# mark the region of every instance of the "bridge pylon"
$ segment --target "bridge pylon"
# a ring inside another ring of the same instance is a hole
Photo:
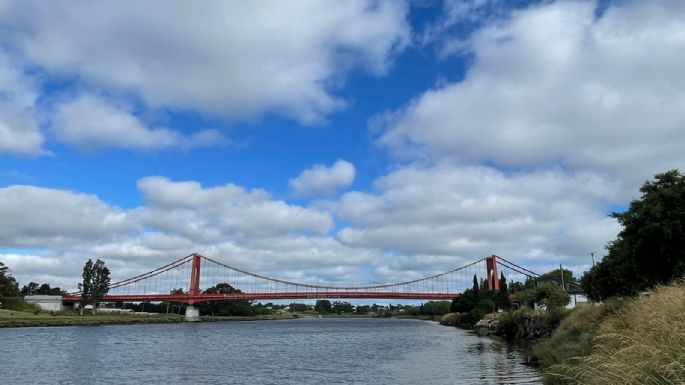
[[[200,320],[199,314],[199,310],[193,306],[197,297],[201,294],[199,289],[200,279],[201,261],[202,257],[198,254],[193,254],[190,282],[189,289],[189,297],[185,313],[185,320],[191,322]]]
[[[486,258],[487,282],[487,288],[494,291],[498,292],[500,288],[499,287],[499,278],[497,268],[497,255],[492,255]]]

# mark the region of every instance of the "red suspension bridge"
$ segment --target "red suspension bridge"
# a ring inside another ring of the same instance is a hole
[[[474,275],[485,281],[490,290],[499,290],[500,272],[509,280],[523,281],[540,275],[495,255],[486,257],[461,267],[439,274],[403,282],[366,286],[333,286],[301,283],[268,277],[246,271],[198,254],[191,254],[159,268],[137,276],[111,284],[107,295],[102,298],[101,302],[176,302],[191,305],[204,302],[242,299],[262,300],[322,299],[327,298],[350,299],[401,299],[424,300],[451,300],[467,289],[472,287]],[[237,290],[230,292],[216,293],[206,289],[225,282]],[[82,293],[75,292],[64,297],[64,302],[78,302]]]

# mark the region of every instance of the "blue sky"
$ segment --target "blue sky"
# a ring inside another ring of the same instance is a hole
[[[542,271],[563,263],[580,273],[590,265],[589,254],[615,238],[619,226],[607,214],[636,198],[639,185],[660,171],[683,167],[685,138],[681,65],[685,65],[685,22],[676,16],[685,11],[680,1],[503,1],[499,0],[361,1],[346,2],[208,2],[201,7],[172,1],[162,8],[153,3],[89,3],[14,1],[0,2],[0,218],[0,257],[20,280],[48,281],[71,287],[85,258],[106,259],[120,279],[196,251],[255,272],[314,282],[389,281],[410,279],[446,270],[493,253]]]
[[[393,58],[389,72],[381,76],[373,75],[361,68],[353,68],[344,75],[340,85],[332,87],[330,92],[349,104],[346,108],[327,115],[321,124],[306,126],[266,109],[253,121],[230,120],[201,114],[191,109],[178,111],[162,108],[151,111],[144,106],[138,106],[139,112],[153,115],[152,120],[157,120],[178,131],[189,133],[208,127],[216,128],[225,133],[231,142],[194,151],[172,150],[152,151],[109,148],[81,151],[63,145],[48,134],[45,147],[53,155],[34,159],[18,158],[8,154],[3,157],[8,167],[0,179],[4,185],[30,181],[41,186],[76,190],[95,194],[122,207],[134,207],[142,203],[134,183],[141,177],[151,175],[164,175],[176,180],[197,180],[206,185],[220,185],[229,181],[246,187],[263,188],[282,198],[288,198],[287,180],[314,163],[330,164],[340,157],[361,166],[352,187],[367,190],[375,179],[387,171],[389,157],[377,149],[368,128],[368,120],[384,111],[400,108],[410,100],[441,81],[453,81],[463,78],[469,57],[436,58],[439,42],[431,41],[414,49],[405,49]],[[77,74],[66,79],[52,79],[39,68],[36,73],[47,78],[41,89],[41,97],[49,103],[63,93],[72,93],[89,86],[79,81]],[[443,17],[443,4],[438,2],[411,5],[407,18],[418,33]],[[128,103],[139,104],[137,98],[124,98]]]

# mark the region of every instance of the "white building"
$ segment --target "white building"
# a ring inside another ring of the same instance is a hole
[[[62,311],[62,296],[42,295],[32,295],[26,296],[24,298],[25,303],[34,304],[38,306],[43,310],[50,311],[55,311],[57,312]]]

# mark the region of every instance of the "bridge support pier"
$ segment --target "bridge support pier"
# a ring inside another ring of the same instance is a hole
[[[185,316],[185,321],[188,322],[195,322],[200,321],[200,318],[199,309],[198,309],[191,305],[190,305],[186,307]]]

